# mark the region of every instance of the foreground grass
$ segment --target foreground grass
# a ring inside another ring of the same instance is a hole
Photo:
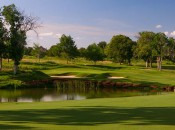
[[[50,102],[20,103],[0,103],[0,129],[45,129],[78,130],[104,130],[108,129],[113,130],[123,130],[127,129],[132,130],[136,130],[140,129],[145,130],[166,130],[175,130],[175,115],[174,117],[175,109],[175,103],[174,101],[175,97],[175,93],[172,94],[153,96],[129,97],[121,98],[89,99],[91,100],[71,101]]]

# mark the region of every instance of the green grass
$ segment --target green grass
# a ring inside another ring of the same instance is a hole
[[[108,129],[113,130],[123,130],[127,129],[132,130],[136,130],[140,129],[145,130],[175,130],[175,115],[174,117],[175,109],[175,103],[174,101],[175,97],[175,93],[171,94],[167,94],[155,96],[143,96],[135,97],[115,98],[93,99],[74,101],[47,102],[23,103],[0,103],[0,128],[3,129],[50,129],[73,130],[104,130]]]
[[[161,72],[157,70],[154,68],[150,69],[146,69],[144,66],[144,62],[138,61],[133,63],[133,66],[121,65],[114,63],[103,61],[105,62],[98,62],[97,65],[93,65],[92,62],[87,61],[83,59],[76,59],[68,64],[66,64],[66,61],[61,59],[55,58],[51,58],[47,57],[43,59],[42,58],[40,62],[39,63],[37,59],[29,57],[24,57],[24,58],[19,66],[20,70],[19,74],[16,76],[13,75],[12,70],[13,66],[13,62],[7,63],[7,59],[3,61],[3,70],[0,74],[0,87],[9,85],[20,86],[22,82],[35,80],[46,79],[53,75],[74,75],[78,77],[83,77],[81,78],[87,77],[92,80],[106,80],[108,76],[113,76],[124,77],[124,79],[119,79],[115,81],[119,82],[123,82],[139,84],[147,85],[168,86],[174,86],[175,84],[174,76],[175,74],[175,65],[169,62],[164,62],[163,65],[163,69]],[[154,67],[156,67],[156,64],[154,64]]]

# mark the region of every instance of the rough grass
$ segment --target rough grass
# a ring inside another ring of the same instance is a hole
[[[23,103],[0,103],[0,118],[1,116],[0,125],[0,129],[58,129],[65,130],[69,129],[74,130],[104,130],[108,129],[113,130],[123,130],[127,129],[132,130],[140,129],[145,130],[156,130],[154,129],[163,130],[175,130],[175,115],[174,117],[175,109],[175,101],[174,103],[175,96],[174,92],[173,94],[153,96],[128,97],[122,98],[92,99],[77,101],[71,101],[49,102],[45,102]]]

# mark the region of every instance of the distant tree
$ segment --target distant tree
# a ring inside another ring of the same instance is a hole
[[[79,53],[80,58],[81,57],[85,57],[86,55],[86,49],[82,47],[83,48],[78,49]]]
[[[61,49],[60,44],[55,45],[51,46],[47,53],[48,56],[54,57],[61,56]]]
[[[103,60],[103,54],[102,50],[97,44],[93,43],[94,44],[89,45],[86,50],[86,59],[90,60],[94,62],[96,64],[97,61]]]
[[[34,30],[38,27],[36,23],[37,19],[31,16],[27,16],[22,13],[22,12],[18,10],[14,4],[11,5],[3,7],[2,15],[5,21],[9,28],[9,40],[10,38],[9,43],[10,43],[9,50],[10,57],[14,62],[14,74],[16,74],[18,69],[18,65],[20,64],[20,60],[21,60],[24,54],[24,48],[26,44],[26,40],[27,36],[26,35],[27,31]]]
[[[25,47],[24,50],[24,55],[31,56],[32,54],[33,48],[31,47]]]
[[[127,60],[129,65],[130,65],[132,56],[133,56],[133,47],[134,43],[129,37],[122,35],[115,35],[117,36],[113,36],[113,37],[108,45],[107,49],[106,53],[107,51],[107,55],[115,61],[119,62],[120,64],[126,60]]]
[[[168,40],[167,36],[163,33],[156,33],[154,40],[154,44],[155,52],[154,54],[157,58],[157,69],[160,70],[162,69],[162,61],[164,54],[164,50],[168,42]]]
[[[107,45],[108,44],[104,41],[102,41],[97,44],[100,48],[101,48],[103,53],[103,57],[106,58],[105,49]]]
[[[2,62],[3,54],[4,56],[7,49],[6,45],[5,44],[7,40],[7,34],[8,34],[7,30],[4,25],[2,18],[0,17],[0,72],[2,69]],[[0,15],[1,17],[1,9],[0,11]]]
[[[97,44],[104,52],[106,45],[107,47],[107,43],[104,41],[102,41]]]
[[[173,37],[169,37],[168,39],[167,46],[165,48],[164,52],[167,59],[171,61],[175,62],[175,39]]]
[[[154,46],[154,40],[155,34],[154,32],[142,31],[144,32],[139,32],[138,40],[137,41],[137,45],[135,50],[135,54],[134,55],[139,58],[144,60],[146,63],[146,67],[152,67],[152,64],[154,56],[153,53],[154,53],[154,49],[153,44]]]
[[[32,53],[32,55],[37,57],[40,62],[40,59],[44,57],[46,55],[47,51],[47,49],[41,46],[37,43],[34,43],[33,49],[31,53]]]
[[[75,42],[71,36],[67,36],[63,34],[60,39],[60,45],[63,58],[64,56],[67,60],[67,64],[68,62],[68,61],[76,57],[77,55],[78,57],[78,50],[75,44]]]

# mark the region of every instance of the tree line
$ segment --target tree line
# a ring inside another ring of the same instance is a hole
[[[126,63],[131,66],[131,60],[134,59],[141,59],[145,61],[146,67],[152,67],[152,63],[157,62],[157,69],[160,70],[162,69],[162,60],[165,59],[175,62],[175,39],[172,37],[168,37],[163,33],[161,32],[157,33],[149,31],[142,31],[144,32],[139,32],[137,36],[137,41],[134,41],[128,37],[124,35],[116,35],[112,37],[109,43],[108,43],[104,41],[98,43],[94,43],[90,44],[87,48],[83,48],[83,47],[78,49],[75,44],[75,42],[71,36],[67,36],[63,34],[61,38],[60,37],[60,42],[55,45],[51,46],[45,53],[45,55],[50,56],[57,57],[63,57],[67,59],[67,62],[72,59],[76,57],[82,57],[94,62],[96,64],[97,61],[109,60],[122,64],[122,63]]]
[[[165,59],[175,62],[175,39],[172,37],[168,37],[162,32],[157,33],[148,31],[139,32],[137,36],[137,41],[134,41],[128,37],[124,35],[116,35],[112,37],[109,43],[103,41],[98,43],[94,43],[90,44],[87,48],[82,48],[84,47],[78,49],[73,39],[70,35],[68,36],[64,34],[60,38],[58,43],[52,46],[48,50],[40,45],[35,43],[33,47],[26,47],[27,44],[26,41],[27,36],[26,33],[31,30],[34,30],[40,26],[37,23],[37,19],[34,17],[25,15],[23,12],[18,10],[14,4],[2,7],[0,10],[0,70],[2,70],[2,58],[12,59],[14,62],[14,74],[16,74],[18,69],[20,62],[24,55],[31,55],[35,56],[39,59],[45,56],[63,57],[67,59],[67,64],[71,60],[77,57],[82,57],[94,62],[96,64],[97,61],[110,60],[121,64],[124,63],[131,65],[131,61],[133,58],[142,59],[146,62],[146,67],[152,67],[152,62],[157,62],[157,69],[160,70],[162,69],[162,60]]]

